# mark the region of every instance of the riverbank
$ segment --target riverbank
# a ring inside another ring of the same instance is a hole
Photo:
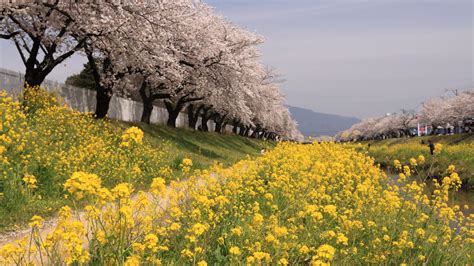
[[[373,157],[376,163],[382,167],[390,171],[392,170],[394,160],[398,160],[404,165],[410,165],[410,158],[417,158],[421,155],[425,158],[426,162],[423,166],[417,166],[425,169],[426,175],[425,179],[438,178],[443,178],[446,173],[446,169],[451,165],[454,165],[462,181],[462,189],[470,192],[474,192],[474,133],[461,134],[448,136],[428,136],[412,138],[389,139],[383,140],[360,142],[356,147],[357,151],[367,152],[369,156]],[[439,150],[435,155],[431,155],[427,144],[429,140],[438,145]]]

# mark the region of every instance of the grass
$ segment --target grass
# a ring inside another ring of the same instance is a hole
[[[410,138],[394,138],[382,140],[369,141],[361,142],[366,144],[370,143],[373,145],[378,146],[385,145],[390,146],[398,144],[421,144],[421,141],[428,142],[428,140],[432,140],[435,143],[440,143],[444,145],[450,145],[469,144],[474,143],[474,133],[464,133],[466,134],[446,135],[424,136],[420,137]]]
[[[172,128],[162,125],[150,125],[142,123],[128,123],[115,121],[114,124],[123,129],[132,126],[136,126],[142,129],[145,133],[145,139],[151,144],[161,149],[167,143],[167,156],[165,159],[168,165],[178,171],[179,165],[185,157],[193,160],[193,169],[205,169],[217,162],[225,166],[229,166],[243,159],[247,156],[256,156],[260,154],[262,149],[270,149],[275,146],[275,142],[256,139],[248,138],[232,134],[220,134],[212,132],[202,132],[184,128]]]
[[[427,160],[433,163],[432,173],[433,177],[443,177],[446,169],[450,164],[455,165],[463,181],[464,189],[472,190],[474,183],[474,133],[461,134],[444,136],[426,136],[414,138],[406,138],[379,140],[362,142],[359,149],[367,150],[367,146],[370,142],[371,146],[368,154],[376,159],[376,163],[380,163],[384,167],[391,166],[395,159],[399,160],[404,164],[408,164],[409,158],[417,158],[419,154],[425,156]],[[431,157],[429,152],[428,140],[443,145],[441,153]]]

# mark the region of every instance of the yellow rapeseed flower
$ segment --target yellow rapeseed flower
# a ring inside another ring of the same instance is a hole
[[[242,255],[241,254],[240,248],[236,246],[232,246],[229,250],[229,253],[236,256]]]

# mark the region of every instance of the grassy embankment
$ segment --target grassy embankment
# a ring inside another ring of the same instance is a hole
[[[130,182],[137,188],[147,187],[152,179],[159,176],[169,181],[180,177],[177,170],[185,157],[193,161],[192,169],[204,169],[217,162],[228,166],[244,158],[248,155],[253,156],[260,154],[261,148],[272,148],[274,143],[232,135],[198,132],[185,129],[174,129],[159,125],[131,124],[122,122],[95,120],[89,115],[79,113],[59,104],[57,99],[41,91],[35,91],[29,98],[27,106],[12,100],[0,92],[0,169],[0,231],[13,230],[24,225],[34,214],[46,217],[55,215],[60,207],[70,203],[70,199],[64,199],[63,183],[76,172],[84,172],[98,175],[102,180],[102,185],[111,188],[120,182]],[[144,130],[144,137],[140,136],[140,130],[127,132],[127,128],[134,126]]]
[[[188,158],[192,160],[194,169],[206,169],[215,162],[221,163],[225,166],[229,166],[243,159],[248,155],[253,157],[260,154],[262,149],[269,149],[275,147],[275,142],[271,141],[264,141],[259,139],[247,138],[232,134],[222,134],[196,131],[184,128],[172,128],[162,125],[149,125],[141,123],[128,123],[115,121],[113,124],[120,128],[125,129],[131,126],[136,126],[144,130],[145,136],[152,145],[160,147],[164,144],[167,145],[166,165],[170,165],[173,170],[178,170],[180,164],[184,158]]]
[[[360,149],[367,150],[369,142],[371,146],[368,154],[376,159],[376,163],[380,163],[382,167],[392,169],[394,160],[400,160],[402,164],[408,165],[410,158],[418,158],[419,155],[423,155],[426,159],[426,167],[430,167],[429,174],[433,177],[439,178],[444,176],[449,165],[455,165],[456,168],[463,182],[464,189],[471,189],[474,185],[474,133],[462,134],[447,136],[428,136],[413,138],[390,139],[366,142],[362,142]],[[429,155],[428,140],[432,141],[436,144],[441,144],[441,152],[433,156]]]

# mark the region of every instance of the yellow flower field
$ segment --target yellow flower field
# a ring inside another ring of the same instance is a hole
[[[84,114],[73,110],[69,107],[60,104],[60,100],[39,88],[27,88],[22,102],[16,101],[0,90],[0,224],[9,225],[8,218],[23,211],[41,210],[44,214],[49,209],[56,209],[60,207],[63,194],[62,184],[75,172],[87,172],[99,175],[103,184],[109,187],[122,182],[132,182],[138,185],[148,184],[155,175],[167,172],[164,157],[165,144],[161,150],[143,141],[143,133],[140,129],[133,127],[123,132],[112,126],[109,122],[95,119],[91,114]]]
[[[428,144],[421,144],[420,138],[402,139],[390,139],[382,141],[373,142],[367,154],[376,159],[376,162],[386,166],[391,164],[393,160],[397,159],[403,162],[408,162],[410,158],[417,158],[421,153],[427,161],[426,167],[424,170],[428,176],[438,176],[443,173],[448,166],[456,161],[456,166],[463,182],[463,186],[466,188],[474,187],[474,142],[469,140],[462,141],[463,137],[469,138],[469,134],[466,134],[451,143],[440,143],[436,141],[448,141],[450,137],[457,137],[455,136],[449,136],[444,139],[440,136],[433,136],[423,137],[426,143],[428,138],[432,138],[435,143],[435,148],[434,155],[430,155]],[[362,152],[367,150],[367,146],[359,144],[349,144]]]
[[[388,264],[393,265],[472,265],[474,242],[474,216],[464,217],[460,206],[448,206],[450,189],[457,189],[457,180],[454,167],[449,170],[451,176],[438,183],[436,192],[431,196],[423,194],[423,185],[401,179],[398,183],[388,179],[371,158],[343,145],[328,143],[308,145],[281,143],[275,149],[256,159],[246,159],[229,168],[217,165],[207,170],[188,173],[192,161],[185,159],[181,166],[186,179],[166,186],[164,178],[156,175],[149,192],[135,191],[130,183],[121,183],[109,190],[101,185],[100,177],[83,172],[74,173],[64,186],[76,205],[85,204],[84,212],[65,206],[60,212],[58,225],[46,236],[42,236],[42,217],[33,217],[31,223],[31,239],[24,239],[3,247],[0,251],[0,259],[5,263],[25,264],[29,262],[55,264],[128,265],[220,265],[224,264],[241,265],[330,265]]]

